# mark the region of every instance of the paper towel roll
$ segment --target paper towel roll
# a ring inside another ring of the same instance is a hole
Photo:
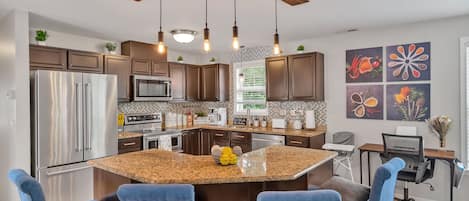
[[[314,129],[316,128],[315,119],[315,114],[314,110],[309,110],[305,111],[305,129]]]

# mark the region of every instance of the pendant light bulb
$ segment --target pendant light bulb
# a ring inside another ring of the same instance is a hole
[[[281,52],[279,42],[279,35],[280,34],[276,33],[274,35],[274,44],[273,51],[275,55],[279,55]]]
[[[161,31],[159,31],[158,34],[158,53],[162,54],[165,53],[166,48],[164,42],[164,33]]]
[[[238,38],[238,29],[236,25],[234,26],[233,27],[233,38],[232,43],[233,49],[238,50],[239,50],[240,46]]]
[[[211,48],[210,46],[209,35],[209,30],[210,29],[206,28],[204,30],[204,41],[203,45],[204,51],[209,52]]]

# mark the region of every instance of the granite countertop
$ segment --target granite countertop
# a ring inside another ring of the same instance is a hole
[[[317,128],[314,130],[306,130],[284,129],[276,129],[268,127],[267,128],[263,128],[259,127],[255,128],[253,127],[249,128],[241,126],[231,126],[229,125],[225,126],[203,125],[194,125],[196,126],[175,127],[171,127],[169,128],[174,128],[182,130],[205,129],[218,130],[230,131],[243,132],[257,133],[268,134],[278,135],[291,136],[310,137],[314,137],[320,135],[325,134],[327,130],[325,126],[321,126]]]
[[[128,132],[120,132],[118,135],[118,139],[125,139],[129,138],[142,137],[143,135],[142,133]]]
[[[310,171],[335,157],[338,153],[323,150],[309,149],[284,146],[273,146],[247,153],[240,157],[237,165],[227,166],[221,166],[216,164],[211,156],[197,156],[154,149],[108,157],[100,159],[88,161],[91,166],[122,176],[145,183],[171,184],[175,183],[182,184],[206,184],[231,183],[275,181],[293,180],[298,178]]]

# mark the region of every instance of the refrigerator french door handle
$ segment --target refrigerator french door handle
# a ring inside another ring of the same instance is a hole
[[[80,83],[75,83],[75,105],[77,117],[76,118],[76,134],[75,151],[77,152],[81,152],[82,150],[82,142],[83,140],[80,134],[81,134],[80,129],[83,129],[80,122],[83,122],[79,120],[81,116],[79,115],[80,113],[79,107],[80,103],[79,99],[80,97],[79,92],[81,88]]]
[[[88,143],[88,150],[92,150],[92,123],[93,123],[91,118],[89,115],[94,113],[91,111],[92,107],[89,107],[93,105],[93,98],[89,98],[90,96],[89,97],[90,90],[87,90],[87,92],[86,97],[88,101],[89,99],[89,105],[87,101],[87,125]],[[91,84],[87,84],[87,87],[91,87]]]
[[[78,171],[86,169],[91,168],[91,166],[86,166],[84,167],[75,168],[71,169],[63,170],[52,172],[47,172],[47,175],[50,176],[58,175],[67,173],[72,172]]]
[[[85,141],[85,151],[90,150],[91,150],[91,142],[90,144],[91,139],[90,130],[89,119],[89,107],[88,100],[89,102],[89,97],[88,95],[89,91],[88,86],[89,88],[89,83],[85,83],[84,86],[84,124],[85,124],[84,128],[85,132],[84,131]]]

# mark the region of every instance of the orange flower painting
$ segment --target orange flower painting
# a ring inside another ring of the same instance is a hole
[[[430,84],[411,84],[407,85],[387,85],[387,119],[390,120],[419,121],[423,121],[430,117]]]

